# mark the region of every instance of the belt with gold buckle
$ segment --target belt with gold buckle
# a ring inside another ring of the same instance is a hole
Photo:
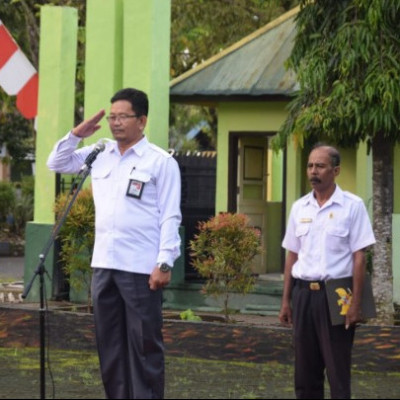
[[[318,291],[324,289],[325,285],[325,282],[323,281],[311,281],[299,279],[296,279],[294,283],[300,287],[308,289],[314,291]]]
[[[321,286],[319,282],[310,282],[309,285],[310,290],[320,290],[321,288]]]

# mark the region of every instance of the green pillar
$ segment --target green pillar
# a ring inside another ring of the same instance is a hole
[[[87,0],[85,89],[85,117],[90,116],[102,108],[109,110],[111,96],[118,90],[124,87],[134,87],[146,92],[149,96],[150,108],[149,120],[146,130],[149,140],[166,149],[168,144],[169,83],[170,7],[170,0]],[[102,120],[103,127],[84,144],[96,142],[100,137],[111,136],[105,120]]]
[[[123,0],[87,0],[85,71],[85,107],[84,114],[86,119],[98,111],[104,108],[108,114],[110,104],[110,99],[115,92],[122,88],[122,47],[123,43],[122,28]],[[100,137],[111,137],[107,122],[104,118],[101,122],[102,128],[85,141],[85,145],[96,142]]]
[[[70,129],[74,120],[74,104],[77,34],[77,13],[76,9],[65,7],[43,6],[41,10],[41,17],[39,79],[39,94],[37,127],[34,219],[35,220],[27,225],[26,234],[25,267],[24,282],[29,282],[39,262],[39,256],[50,236],[54,221],[55,179],[55,174],[49,171],[46,165],[47,158],[56,141]],[[53,254],[51,250],[46,261],[46,269],[51,279],[53,272]],[[30,300],[38,300],[38,278],[29,295]],[[51,297],[50,282],[46,276],[47,298]]]
[[[150,108],[148,124],[145,133],[152,142],[166,149],[168,144],[169,99],[170,41],[170,24],[171,0],[124,0],[123,26],[124,31],[123,58],[123,87],[135,87],[146,92],[149,97]]]

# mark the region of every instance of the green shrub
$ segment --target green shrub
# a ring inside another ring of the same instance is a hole
[[[11,213],[13,218],[11,230],[17,235],[21,237],[24,235],[25,230],[27,222],[33,220],[34,198],[34,176],[23,176],[20,182],[15,182],[14,185],[16,194],[14,203],[12,207]]]
[[[22,194],[15,202],[12,209],[13,222],[12,225],[12,231],[19,236],[23,236],[27,222],[33,220],[33,196],[27,195]]]
[[[35,185],[34,177],[32,176],[22,176],[21,181],[19,184],[21,189],[22,196],[29,196],[33,198],[34,196],[34,183]]]
[[[68,276],[70,286],[77,291],[86,290],[88,295],[87,302],[89,308],[91,304],[91,294],[90,289],[92,270],[90,265],[94,244],[94,234],[95,214],[92,193],[90,189],[84,189],[78,194],[61,230],[59,236],[61,240],[61,251],[60,256],[63,263],[63,269]],[[60,194],[56,200],[55,210],[58,215],[63,211],[66,203],[66,194]]]
[[[229,310],[228,305],[230,293],[235,292],[245,295],[253,288],[255,281],[250,264],[251,260],[261,251],[260,242],[260,232],[254,228],[248,226],[248,217],[242,214],[221,213],[208,221],[199,223],[199,232],[190,243],[191,255],[193,259],[192,264],[202,277],[206,278],[206,284],[202,287],[205,293],[215,296],[223,296],[225,320],[229,320]]]
[[[188,310],[183,311],[179,314],[181,319],[181,320],[194,321],[200,321],[203,319],[199,316],[195,315],[195,313],[190,309],[186,309]]]
[[[14,188],[12,183],[6,182],[0,182],[0,224],[5,222],[7,217],[12,211],[13,206],[15,203],[15,193]]]

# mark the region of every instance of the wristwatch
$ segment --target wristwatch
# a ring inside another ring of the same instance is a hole
[[[159,266],[160,271],[165,273],[170,271],[173,268],[166,263],[160,263]]]

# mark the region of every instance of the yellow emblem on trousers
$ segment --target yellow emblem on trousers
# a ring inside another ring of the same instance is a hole
[[[338,288],[334,291],[339,295],[339,300],[337,301],[338,305],[342,307],[341,310],[340,315],[346,315],[351,304],[352,295],[352,291],[348,288],[347,291],[343,288]]]

